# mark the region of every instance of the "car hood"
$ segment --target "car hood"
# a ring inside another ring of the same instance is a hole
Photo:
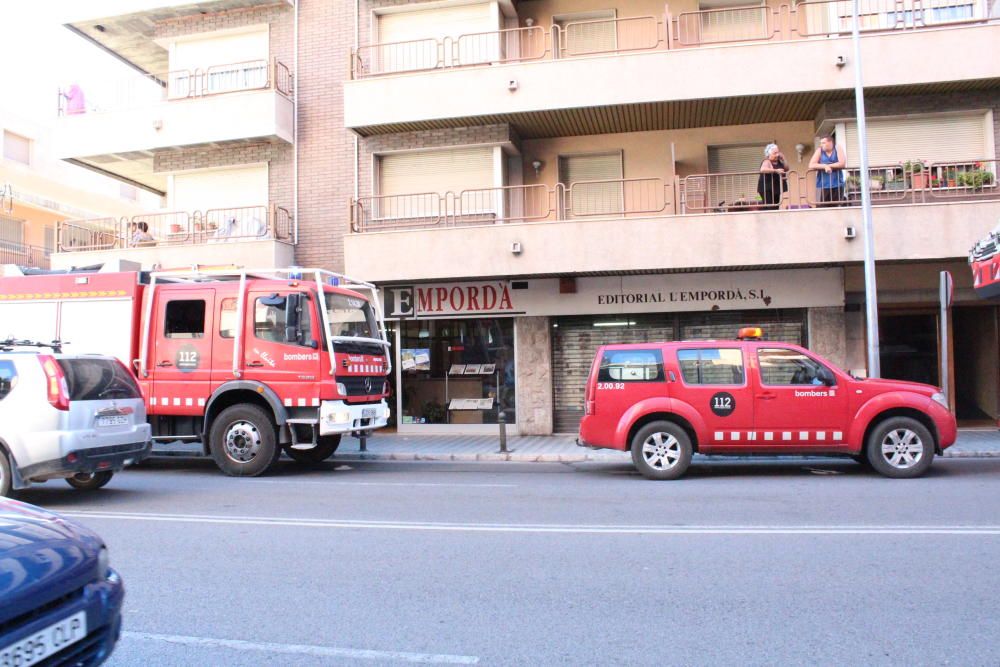
[[[929,397],[941,390],[937,387],[922,383],[900,380],[876,378],[870,378],[863,380],[864,385],[874,388],[881,392],[896,391],[909,391],[923,394]]]
[[[76,591],[97,577],[98,552],[104,543],[95,533],[77,524],[34,506],[0,497],[0,601],[0,625],[61,597]]]

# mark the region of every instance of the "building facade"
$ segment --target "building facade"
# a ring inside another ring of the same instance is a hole
[[[141,1],[131,14],[95,14],[68,22],[70,28],[142,70],[153,98],[62,114],[62,156],[165,195],[170,212],[145,217],[157,244],[131,248],[123,240],[137,218],[73,222],[58,253],[67,263],[125,254],[146,264],[295,263],[346,271],[381,284],[395,344],[396,419],[404,432],[493,431],[501,414],[524,435],[574,431],[583,410],[583,385],[597,345],[610,342],[732,337],[742,325],[763,325],[770,337],[805,344],[849,370],[865,373],[864,291],[858,184],[867,178],[873,194],[883,376],[938,383],[941,359],[953,368],[951,394],[961,420],[995,424],[1000,416],[998,308],[975,300],[966,263],[968,248],[1000,219],[996,148],[1000,134],[1000,62],[988,55],[1000,41],[1000,1],[865,1],[860,21],[868,115],[869,173],[860,174],[853,87],[858,70],[851,47],[851,3],[841,0],[748,3],[565,0],[289,1],[259,0]],[[822,198],[826,176],[809,166],[821,136],[831,136],[847,167],[834,205]],[[948,349],[938,344],[938,274],[948,270],[957,284]],[[784,174],[760,175],[768,144],[784,152]]]

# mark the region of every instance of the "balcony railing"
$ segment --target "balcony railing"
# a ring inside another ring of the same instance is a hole
[[[843,188],[820,193],[816,170],[791,171],[762,184],[760,172],[717,173],[694,174],[669,180],[654,177],[573,182],[569,184],[513,186],[440,193],[420,193],[363,197],[353,202],[351,224],[354,233],[582,219],[645,217],[803,209],[860,205],[860,169],[844,169]],[[872,201],[874,205],[939,203],[943,201],[974,201],[1000,198],[997,159],[987,159],[923,164],[919,166],[899,164],[869,167],[868,176]]]
[[[78,85],[58,90],[58,112],[60,116],[123,110],[155,105],[162,102],[204,97],[237,92],[271,89],[289,98],[294,93],[294,75],[285,64],[277,60],[262,60],[213,65],[203,68],[175,70],[127,79],[100,90],[92,96]]]
[[[180,246],[260,240],[273,240],[286,243],[296,243],[297,228],[288,209],[273,205],[209,209],[191,212],[182,211],[142,214],[129,217],[62,221],[57,225],[57,251],[62,252],[74,252],[166,246]]]
[[[382,75],[499,64],[707,46],[720,44],[801,39],[848,34],[852,26],[852,0],[806,0],[771,6],[759,4],[673,13],[667,4],[662,15],[612,18],[561,23],[548,26],[532,26],[453,36],[430,37],[412,41],[374,44],[359,47],[351,55],[351,75],[356,79]],[[860,0],[860,30],[864,32],[890,32],[995,20],[993,6],[998,0]]]
[[[7,264],[13,264],[24,267],[43,268],[50,268],[50,250],[46,248],[30,245],[0,241],[0,265]]]

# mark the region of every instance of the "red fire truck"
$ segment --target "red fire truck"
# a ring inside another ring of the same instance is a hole
[[[975,292],[983,299],[1000,299],[1000,226],[974,246],[970,252],[969,261],[973,275],[973,281]]]
[[[344,434],[362,435],[386,425],[389,415],[388,396],[389,348],[377,290],[372,284],[322,270],[297,268],[257,270],[223,267],[151,272],[86,270],[58,273],[7,267],[0,278],[0,332],[19,339],[60,340],[66,353],[102,353],[116,356],[135,372],[144,396],[155,444],[195,440],[227,475],[257,476],[273,468],[283,448],[296,462],[315,463],[332,456]]]

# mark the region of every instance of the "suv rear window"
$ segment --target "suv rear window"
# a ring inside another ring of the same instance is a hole
[[[677,350],[677,356],[684,383],[691,385],[744,385],[745,377],[742,350],[730,348],[700,348],[696,349]]]
[[[663,369],[662,353],[658,350],[609,350],[604,352],[601,362],[598,378],[598,382],[645,382],[662,381],[664,376]]]
[[[123,365],[115,359],[95,358],[65,358],[57,360],[65,376],[71,401],[81,401],[141,398],[141,394],[135,379]]]
[[[16,370],[12,361],[0,361],[0,400],[6,397],[13,387],[17,377]]]

